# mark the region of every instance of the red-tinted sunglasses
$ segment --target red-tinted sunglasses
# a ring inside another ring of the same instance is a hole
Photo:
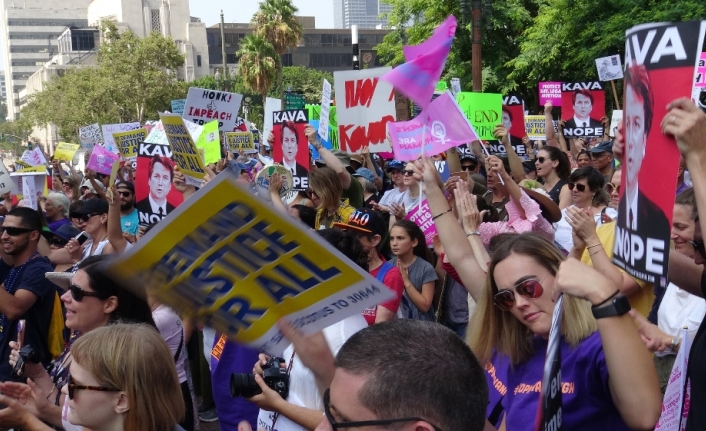
[[[509,311],[515,303],[515,292],[528,299],[535,299],[540,297],[543,293],[542,281],[543,282],[549,274],[548,274],[540,281],[533,279],[529,279],[521,282],[512,288],[498,291],[493,298],[494,304],[500,309],[504,311]]]

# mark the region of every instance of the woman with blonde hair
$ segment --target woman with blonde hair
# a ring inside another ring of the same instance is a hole
[[[316,230],[334,227],[333,223],[347,223],[350,216],[356,209],[349,205],[348,200],[342,200],[343,187],[337,173],[333,169],[326,167],[315,169],[309,173],[309,188],[307,192],[314,205],[317,210],[315,225]]]

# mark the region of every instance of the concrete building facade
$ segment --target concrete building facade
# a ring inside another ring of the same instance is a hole
[[[334,20],[334,28],[339,29],[347,29],[354,25],[358,25],[359,29],[382,29],[387,28],[387,20],[380,15],[392,11],[392,6],[384,3],[380,0],[333,0]]]

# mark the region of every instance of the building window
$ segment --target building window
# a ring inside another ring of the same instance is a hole
[[[226,33],[225,35],[225,39],[226,43],[236,43],[237,39],[236,41],[237,34],[231,33]]]
[[[152,31],[156,31],[161,33],[161,27],[160,12],[158,9],[154,9],[150,11],[151,13],[151,23]]]
[[[70,27],[88,27],[88,20],[62,19],[55,19],[51,18],[47,19],[40,19],[36,18],[34,19],[9,19],[7,26],[47,26]]]
[[[202,65],[202,60],[201,55],[197,55],[197,67],[201,67]]]
[[[286,67],[291,66],[293,66],[292,54],[288,54],[290,53],[282,55],[282,65]]]
[[[229,64],[233,64],[237,63],[236,55],[235,53],[231,54],[226,53],[226,63]]]

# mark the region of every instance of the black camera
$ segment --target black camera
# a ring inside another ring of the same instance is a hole
[[[264,382],[284,399],[288,398],[289,386],[289,376],[286,370],[280,367],[280,363],[285,363],[285,359],[278,357],[271,357],[263,367],[262,365]],[[255,380],[254,374],[246,373],[234,373],[231,375],[230,386],[231,397],[242,397],[249,398],[262,392]]]
[[[42,354],[34,349],[33,349],[31,345],[27,344],[20,349],[18,353],[19,357],[13,369],[12,374],[13,378],[23,382],[27,379],[24,376],[24,371],[26,362],[27,363],[37,364],[41,362],[42,358]]]

